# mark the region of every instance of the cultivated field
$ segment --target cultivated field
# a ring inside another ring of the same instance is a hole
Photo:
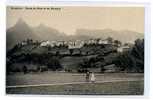
[[[12,75],[7,76],[7,80],[6,82],[7,86],[6,91],[8,94],[102,94],[106,95],[111,94],[119,94],[132,95],[143,94],[144,86],[144,75],[140,73],[111,73],[99,74],[95,74],[96,78],[96,82],[94,83],[89,83],[85,82],[85,74],[71,73],[56,72],[52,72],[48,71],[50,72],[38,73],[32,73],[26,74],[20,73]]]

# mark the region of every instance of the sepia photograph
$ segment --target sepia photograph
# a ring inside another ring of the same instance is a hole
[[[124,7],[86,6],[7,6],[6,9],[6,94],[15,94],[38,95],[144,95],[144,43],[145,7]]]

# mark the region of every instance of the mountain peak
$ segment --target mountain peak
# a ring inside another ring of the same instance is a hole
[[[26,22],[21,18],[16,22],[16,25],[14,26],[27,26]]]

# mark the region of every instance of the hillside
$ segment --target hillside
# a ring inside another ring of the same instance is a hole
[[[85,38],[85,36],[95,38],[101,38],[106,39],[108,37],[112,37],[113,39],[121,41],[123,43],[130,42],[134,43],[135,40],[139,38],[141,39],[144,38],[144,35],[141,33],[136,32],[127,30],[116,31],[111,29],[96,30],[83,29],[79,29],[77,30],[76,31],[76,36],[82,36],[82,34]]]
[[[10,49],[11,48],[16,44],[20,42],[29,38],[30,39],[36,40],[40,38],[39,37],[33,33],[33,32],[32,28],[27,25],[29,24],[27,24],[21,19],[19,20],[18,21],[13,27],[12,27],[7,30],[7,35],[6,33],[7,39],[7,49]]]

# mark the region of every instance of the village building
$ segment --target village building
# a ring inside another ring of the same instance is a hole
[[[131,48],[128,46],[121,46],[117,48],[117,52],[124,52],[129,50]]]
[[[76,49],[80,48],[84,46],[84,44],[90,45],[91,44],[109,44],[108,40],[107,39],[103,40],[101,39],[99,40],[95,39],[92,39],[88,40],[82,40],[68,41],[44,41],[39,45],[43,47],[48,46],[54,47],[55,46],[62,46],[67,45],[68,47],[68,49]]]
[[[22,46],[27,45],[27,42],[26,41],[22,41],[21,44]]]
[[[83,47],[84,43],[83,41],[77,40],[75,41],[70,41],[68,44],[68,48],[70,49],[74,49]]]
[[[45,41],[41,43],[40,46],[42,47],[47,46],[51,44],[50,41]]]
[[[91,39],[86,43],[89,44],[96,44],[97,42],[97,40],[95,39]]]
[[[105,39],[105,40],[100,39],[98,42],[98,44],[108,44],[109,43],[108,40]]]
[[[56,46],[63,46],[64,45],[64,41],[57,41],[56,44]]]

